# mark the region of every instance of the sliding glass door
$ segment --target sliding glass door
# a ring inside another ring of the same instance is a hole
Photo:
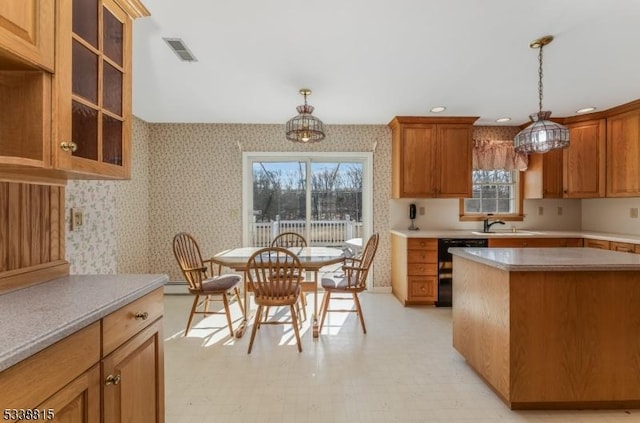
[[[275,235],[284,232],[297,232],[305,236],[309,245],[343,247],[350,245],[346,241],[366,238],[371,231],[371,192],[372,186],[371,153],[342,153],[338,156],[334,153],[316,153],[303,157],[281,153],[244,153],[244,224],[243,245],[268,246]]]

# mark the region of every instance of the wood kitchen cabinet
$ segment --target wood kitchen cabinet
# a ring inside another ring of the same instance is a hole
[[[631,197],[640,196],[640,109],[636,109],[607,118],[607,184],[606,193],[607,197]]]
[[[54,27],[55,12],[54,1],[36,0],[2,0],[0,4],[0,53],[1,63],[5,60],[21,62],[24,64],[52,71],[54,67],[54,42],[55,38]]]
[[[557,150],[552,150],[546,153],[533,153],[529,155],[528,167],[524,174],[524,199],[563,198],[563,150],[559,149]]]
[[[397,116],[389,124],[392,130],[392,198],[463,198],[471,196],[472,151],[472,126],[477,117],[438,118],[422,117],[405,117]]]
[[[501,248],[525,248],[529,247],[536,248],[571,247],[583,247],[583,242],[582,238],[528,238],[523,237],[519,238],[488,238],[488,247]]]
[[[587,121],[567,124],[570,137],[570,144],[568,148],[563,150],[563,197],[568,198],[596,198],[605,196],[606,136],[606,119],[596,119]]]
[[[140,16],[141,5],[135,1],[121,0],[58,0],[56,72],[54,78],[55,105],[57,113],[57,123],[52,140],[55,168],[67,171],[71,177],[102,177],[118,179],[130,177],[131,107],[131,49],[133,18]]]
[[[76,423],[110,423],[117,422],[164,423],[164,364],[162,331],[163,289],[159,288],[69,336],[28,358],[0,372],[0,402],[4,408],[23,409],[54,410],[55,421]],[[27,420],[45,421],[45,418]],[[18,421],[11,418],[5,421]]]
[[[393,293],[403,305],[433,304],[437,301],[438,277],[438,257],[437,253],[438,245],[438,239],[422,238],[406,238],[392,233],[392,289]]]
[[[132,33],[133,19],[150,14],[138,0],[59,0],[55,2],[32,0],[9,0],[0,4],[0,96],[7,107],[0,117],[0,170],[5,178],[20,181],[36,176],[63,180],[69,178],[96,179],[125,179],[130,177],[131,109],[131,87]],[[32,41],[42,52],[43,61],[23,45]],[[43,34],[47,34],[46,42],[39,42]],[[18,34],[10,37],[12,30]]]

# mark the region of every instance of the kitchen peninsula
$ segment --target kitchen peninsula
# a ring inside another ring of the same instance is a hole
[[[640,406],[640,306],[640,255],[586,248],[452,248],[453,260],[453,345],[469,364],[512,409],[557,408],[619,408]]]

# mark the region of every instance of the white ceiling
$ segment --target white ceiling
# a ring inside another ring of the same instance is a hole
[[[477,124],[490,125],[504,115],[513,118],[509,125],[524,123],[537,108],[537,51],[528,47],[531,41],[549,33],[556,39],[544,49],[544,109],[553,110],[553,116],[570,116],[581,107],[594,106],[601,110],[640,98],[640,0],[631,0],[329,0],[321,1],[293,0],[145,0],[151,16],[137,20],[134,27],[133,114],[149,122],[283,123],[297,114],[295,107],[304,101],[298,90],[305,87],[314,91],[307,101],[316,108],[314,114],[326,124],[386,124],[396,115],[431,115],[432,106],[446,105],[445,116],[481,116]],[[161,38],[182,38],[199,61],[193,63],[181,62]]]

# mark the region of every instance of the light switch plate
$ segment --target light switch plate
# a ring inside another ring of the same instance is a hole
[[[630,208],[630,218],[638,218],[638,208],[634,207],[635,208]]]
[[[84,219],[83,210],[78,208],[71,208],[70,213],[70,229],[71,231],[76,230],[82,227],[84,222]]]

